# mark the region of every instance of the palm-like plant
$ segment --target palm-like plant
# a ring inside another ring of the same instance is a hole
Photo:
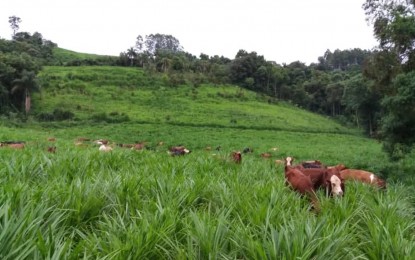
[[[11,90],[11,94],[14,95],[14,94],[23,92],[23,96],[25,112],[27,114],[29,113],[31,106],[31,92],[40,90],[40,86],[36,78],[36,75],[34,71],[29,71],[23,70],[22,72],[22,76],[20,79],[16,79],[12,82],[13,86]]]

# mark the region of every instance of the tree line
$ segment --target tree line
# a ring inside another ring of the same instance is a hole
[[[202,83],[221,84],[234,84],[267,96],[270,103],[278,102],[284,100],[311,111],[334,117],[345,123],[352,124],[365,130],[367,134],[383,140],[385,150],[393,158],[398,158],[411,151],[415,140],[415,51],[415,20],[414,15],[415,5],[414,1],[398,0],[367,0],[363,5],[366,15],[367,21],[373,25],[374,34],[380,45],[372,50],[363,50],[358,48],[346,50],[328,50],[318,58],[318,62],[307,65],[299,61],[288,64],[280,64],[270,61],[255,52],[238,51],[233,59],[217,55],[211,56],[202,53],[198,57],[185,51],[175,36],[162,34],[138,35],[135,44],[115,58],[102,61],[107,65],[128,66],[140,67],[150,73],[161,75],[173,86],[188,83],[196,87]],[[40,33],[18,32],[20,18],[13,16],[8,20],[14,33],[11,42],[0,38],[0,113],[7,113],[10,109],[27,113],[30,108],[30,93],[39,89],[35,77],[42,65],[56,64],[52,54],[52,49],[58,46],[54,43],[44,39]],[[97,61],[80,60],[65,65],[96,65]]]

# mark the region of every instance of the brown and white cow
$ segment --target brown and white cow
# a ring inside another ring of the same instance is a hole
[[[171,156],[175,156],[188,154],[192,151],[183,146],[174,146],[169,148],[169,153]]]
[[[335,167],[329,169],[322,165],[320,161],[315,161],[309,162],[314,166],[310,168],[304,167],[302,163],[294,166],[292,166],[294,159],[291,157],[286,157],[285,161],[287,166],[291,166],[300,170],[304,175],[309,176],[313,184],[314,189],[316,190],[321,188],[325,189],[327,195],[338,196],[343,196],[345,191],[345,187],[343,178],[341,178],[339,170]],[[309,164],[305,165],[309,167]]]
[[[340,171],[340,174],[343,179],[348,180],[354,180],[373,185],[383,189],[386,189],[386,181],[377,176],[373,173],[368,171],[356,169],[345,169]]]

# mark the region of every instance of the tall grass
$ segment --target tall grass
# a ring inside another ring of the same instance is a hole
[[[117,149],[110,153],[100,153],[95,147],[76,149],[68,145],[54,154],[47,154],[38,147],[17,151],[1,149],[0,190],[1,205],[0,210],[0,243],[2,259],[48,259],[52,258],[121,259],[268,259],[327,259],[331,258],[352,259],[410,259],[414,257],[414,232],[413,205],[403,184],[391,184],[387,191],[382,192],[358,183],[348,183],[345,197],[339,199],[327,198],[319,192],[322,209],[320,214],[311,213],[308,201],[290,190],[284,183],[282,168],[253,155],[245,155],[241,165],[236,165],[226,159],[227,151],[220,152],[218,157],[204,151],[196,151],[185,157],[169,157],[165,151],[137,151]]]

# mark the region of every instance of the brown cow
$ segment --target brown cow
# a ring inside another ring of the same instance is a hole
[[[171,156],[175,156],[188,154],[191,153],[191,150],[188,149],[183,146],[173,146],[175,147],[170,147],[169,149],[169,153]]]
[[[241,152],[239,151],[235,151],[231,153],[231,157],[234,162],[240,164],[242,159]]]
[[[298,169],[305,175],[310,177],[312,181],[314,189],[316,190],[320,188],[324,188],[327,195],[331,195],[340,196],[344,195],[345,190],[344,181],[341,177],[339,171],[336,167],[328,169],[317,160],[308,162],[305,166],[310,166],[310,162],[313,166],[312,168],[307,168],[300,164],[292,166],[292,162],[295,160],[291,157],[286,157],[285,161],[287,166],[288,165]]]
[[[285,168],[285,176],[286,184],[290,186],[293,190],[303,195],[304,195],[308,196],[311,201],[312,204],[315,211],[319,211],[320,209],[319,203],[317,198],[313,184],[310,177],[303,174],[299,169],[286,165]]]
[[[5,144],[7,145],[2,144],[2,146],[4,146],[14,149],[22,149],[26,146],[25,145],[24,143],[11,143],[9,144]]]
[[[145,142],[137,142],[133,145],[132,149],[137,150],[143,150],[145,147]]]
[[[262,153],[259,155],[263,158],[267,159],[272,157],[272,154],[270,153]]]
[[[47,152],[54,153],[56,153],[56,146],[50,146],[47,148]]]
[[[340,173],[341,177],[346,180],[354,180],[373,185],[383,189],[386,189],[386,181],[380,178],[373,173],[368,171],[355,169],[344,169],[346,170],[341,170]]]
[[[327,195],[338,196],[343,196],[345,191],[344,179],[340,175],[339,171],[335,168],[328,169],[326,168],[305,168],[300,165],[295,167],[300,170],[305,175],[310,177],[313,183],[313,186],[315,190],[322,188],[325,189]]]

